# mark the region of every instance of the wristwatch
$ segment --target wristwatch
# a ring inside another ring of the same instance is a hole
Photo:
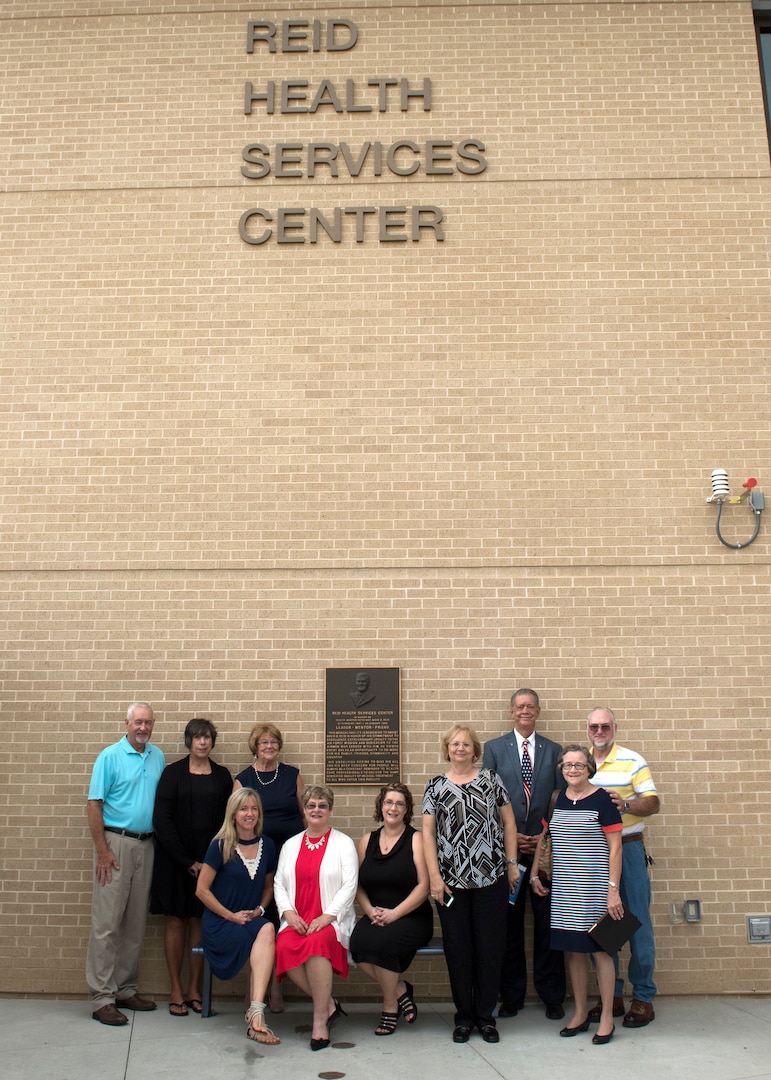
[[[608,885],[609,883],[609,887],[616,888],[618,888],[618,883],[615,882],[611,880],[609,880]]]

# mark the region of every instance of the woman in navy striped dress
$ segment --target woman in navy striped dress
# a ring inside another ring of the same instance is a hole
[[[566,1038],[588,1030],[588,953],[593,956],[602,1003],[602,1016],[593,1042],[600,1045],[609,1042],[614,1032],[612,1012],[615,978],[612,956],[600,950],[588,932],[589,928],[607,913],[618,920],[624,914],[619,892],[621,868],[621,817],[607,792],[590,783],[597,766],[588,750],[577,744],[565,746],[558,760],[567,785],[558,797],[548,827],[552,839],[553,861],[551,891],[551,948],[566,952],[573,990],[575,1009],[571,1022],[559,1033]],[[536,875],[540,845],[532,869],[531,886],[538,895],[546,895],[549,891]]]

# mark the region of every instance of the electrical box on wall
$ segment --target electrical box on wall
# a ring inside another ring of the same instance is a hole
[[[771,916],[748,916],[746,920],[747,922],[747,939],[749,943],[771,943]]]

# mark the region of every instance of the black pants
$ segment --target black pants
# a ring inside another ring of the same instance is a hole
[[[497,882],[481,889],[454,889],[455,900],[450,908],[437,905],[442,929],[444,950],[455,1008],[455,1024],[469,1027],[495,1025],[493,1014],[496,1004],[506,932],[506,915],[508,888],[507,878],[503,877]]]
[[[529,894],[533,916],[533,979],[535,990],[545,1004],[555,1004],[564,1002],[566,991],[564,953],[550,949],[550,898],[536,896],[529,884],[530,867],[528,868],[516,904],[508,906],[506,942],[500,985],[500,994],[502,1001],[520,1007],[524,1004],[527,988],[527,966],[525,940],[525,923],[527,898]]]

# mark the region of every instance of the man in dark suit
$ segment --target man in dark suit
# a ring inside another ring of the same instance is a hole
[[[545,1004],[547,1017],[555,1020],[564,1017],[563,1003],[566,991],[563,953],[550,950],[550,897],[538,897],[529,887],[530,872],[537,841],[543,829],[542,822],[548,815],[551,797],[555,788],[564,786],[564,781],[556,766],[561,746],[535,732],[540,709],[538,693],[528,688],[520,688],[511,697],[511,711],[514,727],[510,733],[485,743],[482,764],[497,773],[508,790],[517,824],[519,861],[527,867],[516,903],[508,907],[507,940],[501,979],[499,1017],[514,1016],[523,1007],[527,986],[527,967],[525,949],[525,927],[526,895],[530,895],[534,925],[533,958],[533,977],[535,989]]]

